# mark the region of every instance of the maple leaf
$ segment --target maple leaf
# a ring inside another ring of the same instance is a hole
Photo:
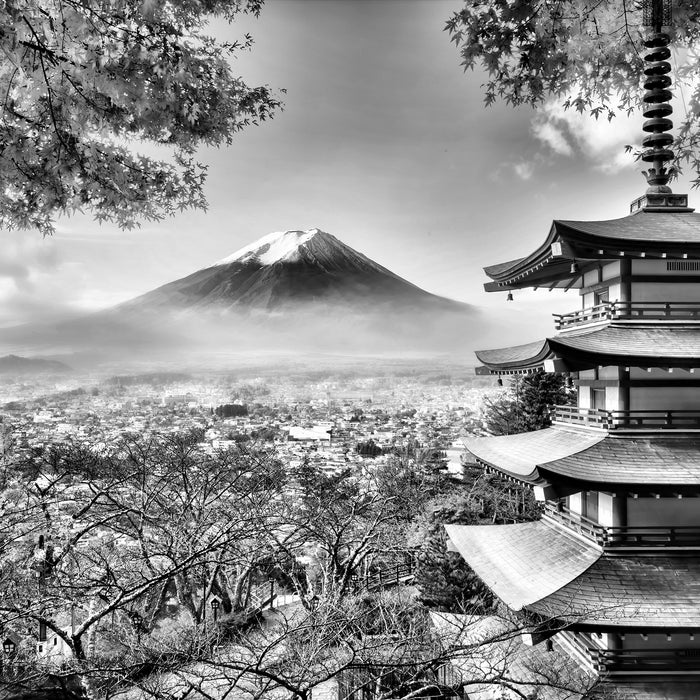
[[[555,3],[543,3],[538,0],[464,0],[463,6],[448,19],[445,29],[458,48],[463,66],[472,68],[479,65],[488,73],[484,102],[489,106],[498,98],[511,105],[541,106],[548,97],[557,96],[564,107],[591,114],[595,119],[605,114],[609,121],[618,113],[628,114],[640,106],[642,95],[643,39],[649,30],[642,23],[641,3],[618,0],[561,0]],[[700,174],[700,83],[697,79],[700,67],[700,24],[695,0],[675,0],[673,4],[673,24],[669,30],[674,47],[680,50],[673,83],[681,89],[688,109],[677,115],[678,133],[674,147],[676,159],[672,166],[677,170],[684,161]]]
[[[125,0],[97,3],[74,0],[15,0],[0,7],[0,93],[6,96],[0,107],[0,224],[4,228],[35,228],[46,234],[53,233],[56,216],[82,211],[129,229],[143,220],[157,220],[184,209],[204,206],[204,170],[187,156],[203,145],[228,144],[237,131],[275,115],[282,105],[268,87],[251,87],[230,72],[230,53],[250,47],[250,36],[238,44],[219,42],[203,32],[208,19],[218,15],[230,21],[242,13],[259,14],[261,0],[207,0]],[[135,149],[149,143],[165,144],[172,149],[164,161],[139,155]]]

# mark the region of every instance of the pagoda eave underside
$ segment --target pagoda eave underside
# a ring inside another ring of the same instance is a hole
[[[620,219],[594,222],[564,221],[554,221],[545,242],[536,250],[524,257],[484,268],[485,272],[494,281],[485,284],[486,291],[502,291],[534,286],[569,287],[577,283],[578,273],[571,270],[572,264],[582,265],[589,261],[612,260],[626,258],[675,259],[700,258],[700,215],[689,213],[642,213]]]
[[[579,371],[604,366],[623,366],[694,369],[700,366],[700,327],[686,326],[665,327],[660,325],[638,326],[626,326],[622,323],[612,323],[586,331],[568,333],[527,344],[502,348],[476,351],[477,358],[493,373],[508,373],[530,371],[545,367],[547,360],[558,360],[559,371]]]

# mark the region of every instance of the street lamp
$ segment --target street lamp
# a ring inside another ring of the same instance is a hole
[[[211,606],[213,611],[214,618],[214,622],[216,622],[218,617],[218,611],[220,606],[220,602],[218,599],[214,598],[211,602]]]

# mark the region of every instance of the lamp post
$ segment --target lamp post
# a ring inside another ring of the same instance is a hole
[[[218,611],[220,606],[220,602],[218,599],[214,598],[211,602],[212,611],[213,611],[214,621],[216,624],[218,617]]]
[[[16,647],[15,643],[10,639],[5,639],[3,643],[3,648],[2,669],[4,672],[5,666],[9,672],[12,668],[12,657],[15,653]],[[5,657],[7,657],[6,667],[5,665]]]

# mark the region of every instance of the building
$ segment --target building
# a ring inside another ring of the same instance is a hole
[[[578,387],[578,406],[556,408],[552,427],[526,434],[470,439],[466,446],[480,464],[534,489],[545,510],[540,521],[512,525],[448,526],[449,540],[504,605],[521,615],[531,631],[522,637],[526,643],[565,653],[601,685],[595,693],[614,692],[616,697],[650,700],[700,698],[700,216],[687,206],[687,196],[671,193],[664,163],[674,157],[670,149],[668,36],[657,31],[646,41],[645,152],[649,190],[632,204],[630,215],[610,221],[554,221],[544,243],[526,257],[486,268],[488,291],[509,291],[527,287],[578,288],[582,309],[556,317],[556,334],[535,343],[476,353],[488,372],[498,376],[542,370],[567,374]]]

